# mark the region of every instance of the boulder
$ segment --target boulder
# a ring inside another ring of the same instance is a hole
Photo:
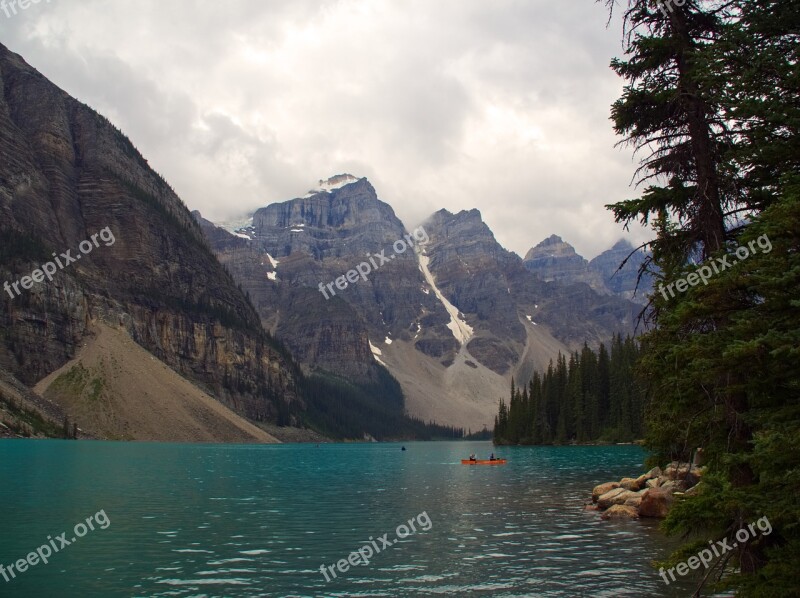
[[[594,488],[592,494],[592,498],[593,502],[597,502],[600,496],[612,490],[620,487],[620,484],[616,482],[607,482],[599,485]]]
[[[680,468],[680,464],[675,460],[667,465],[663,472],[663,477],[664,477],[670,480],[676,479]]]
[[[646,485],[647,488],[655,488],[660,487],[661,483],[661,479],[657,477],[656,478],[652,478],[647,480]]]
[[[684,495],[687,496],[694,496],[698,494],[699,493],[702,486],[702,482],[699,482],[699,483],[690,488],[686,491]]]
[[[635,507],[624,505],[613,505],[601,515],[601,518],[606,520],[611,519],[638,519],[639,515]]]
[[[648,478],[646,479],[652,479],[662,477],[663,473],[660,467],[654,467],[644,475]]]
[[[703,473],[699,468],[694,468],[689,472],[687,473],[683,480],[686,484],[687,488],[691,488],[695,486],[700,482]]]
[[[623,488],[616,488],[600,496],[597,503],[600,509],[604,510],[609,508],[614,505],[622,505],[630,497],[637,494]]]
[[[673,461],[664,469],[663,476],[671,480],[684,479],[688,476],[695,476],[699,479],[704,474],[705,468],[683,462]]]
[[[665,518],[668,513],[675,499],[674,498],[671,491],[667,488],[652,488],[646,490],[642,495],[638,514],[642,517]]]
[[[638,509],[641,503],[643,495],[646,490],[642,490],[627,498],[623,504],[626,506],[630,506]]]
[[[638,479],[628,478],[623,478],[620,482],[619,486],[627,490],[632,491],[638,491],[641,487]]]
[[[688,488],[688,484],[683,480],[680,479],[676,480],[668,480],[661,484],[660,488],[663,489],[668,490],[673,493],[678,492],[685,492]]]

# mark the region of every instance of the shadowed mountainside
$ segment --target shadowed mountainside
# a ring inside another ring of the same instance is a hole
[[[80,243],[107,227],[115,242],[98,246],[85,256],[15,297],[5,291],[0,299],[0,367],[30,386],[72,359],[95,320],[121,329],[155,357],[239,413],[256,420],[279,421],[299,399],[294,388],[299,371],[284,351],[263,332],[258,315],[210,250],[196,221],[166,182],[152,170],[130,141],[102,117],[61,90],[0,44],[0,248],[0,279],[14,282],[30,274],[42,264],[70,249],[74,256]]]

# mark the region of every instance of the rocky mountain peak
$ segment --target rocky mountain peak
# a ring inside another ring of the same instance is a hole
[[[589,269],[600,274],[607,288],[614,294],[640,303],[646,303],[646,297],[651,288],[651,279],[647,275],[639,282],[639,270],[646,258],[646,253],[640,250],[634,252],[634,246],[627,240],[621,239],[610,249],[600,254],[589,263]],[[619,267],[625,262],[624,268]]]
[[[619,251],[624,250],[633,251],[633,245],[628,240],[623,238],[616,242],[611,249],[613,251]]]
[[[346,173],[333,176],[327,179],[321,179],[317,182],[317,186],[309,190],[306,196],[311,196],[322,193],[331,193],[348,186],[365,181],[367,187],[372,190],[373,194],[375,193],[374,188],[370,185],[365,177],[362,178]]]
[[[553,258],[566,258],[572,261],[576,265],[580,263],[585,265],[589,263],[576,253],[574,247],[567,243],[559,236],[554,234],[544,240],[528,251],[525,257],[525,262]]]

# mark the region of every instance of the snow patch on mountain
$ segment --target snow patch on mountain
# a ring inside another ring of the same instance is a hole
[[[471,338],[474,332],[473,328],[470,326],[461,318],[459,310],[443,295],[436,285],[435,280],[429,269],[429,257],[420,252],[418,256],[420,268],[424,275],[429,285],[433,290],[436,296],[444,306],[451,318],[447,326],[462,346],[465,346]]]
[[[368,341],[374,359],[380,364],[386,367],[386,364],[379,358],[382,356],[382,352],[377,346],[373,345],[371,341]]]
[[[332,177],[326,180],[319,179],[316,187],[309,190],[309,191],[304,197],[310,197],[321,192],[328,192],[339,189],[345,186],[359,181],[359,178],[349,174],[340,174]]]
[[[217,226],[235,235],[237,233],[243,233],[244,229],[253,228],[253,216],[249,216],[246,218],[240,218],[237,220],[230,220],[226,222],[214,222]]]

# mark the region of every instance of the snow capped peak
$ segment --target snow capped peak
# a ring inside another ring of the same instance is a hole
[[[247,217],[229,221],[214,223],[219,227],[233,234],[240,233],[245,229],[251,228],[253,225],[253,216],[251,215]]]
[[[357,182],[361,179],[350,174],[339,174],[341,175],[336,175],[326,180],[321,179],[317,182],[317,186],[309,191],[306,198],[321,192],[329,192],[343,187],[350,184]]]

